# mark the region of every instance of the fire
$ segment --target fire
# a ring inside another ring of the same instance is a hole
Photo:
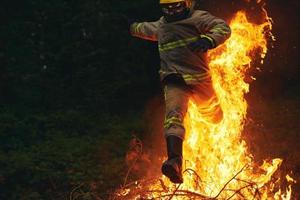
[[[247,110],[247,103],[243,95],[249,91],[249,84],[244,81],[246,71],[251,67],[253,56],[259,54],[262,62],[267,52],[267,45],[266,32],[270,31],[272,27],[271,19],[265,15],[265,22],[258,25],[252,23],[247,20],[247,16],[245,12],[240,11],[235,15],[230,24],[232,30],[232,34],[229,40],[223,45],[209,53],[211,72],[215,89],[224,114],[223,120],[218,124],[211,124],[200,111],[200,103],[193,99],[190,100],[189,105],[188,114],[185,120],[185,127],[187,127],[187,139],[184,146],[184,156],[188,161],[185,167],[193,169],[202,180],[206,180],[200,186],[195,183],[195,176],[187,174],[184,178],[184,183],[182,188],[186,188],[211,197],[227,198],[239,192],[238,198],[252,198],[257,197],[257,191],[260,191],[262,199],[270,197],[270,184],[272,176],[281,164],[282,159],[274,159],[270,162],[265,161],[259,169],[254,169],[253,157],[247,150],[246,142],[241,139],[241,135],[246,118]],[[278,194],[273,196],[276,199],[280,199],[284,196],[290,197],[291,191],[290,187],[283,196],[280,191]],[[225,185],[227,189],[223,191]]]
[[[215,90],[223,111],[223,119],[220,123],[216,124],[210,122],[209,117],[200,112],[201,108],[200,103],[196,99],[190,98],[188,110],[185,120],[186,134],[186,138],[184,143],[183,154],[185,161],[183,166],[184,172],[184,183],[176,186],[163,177],[158,181],[154,181],[137,183],[131,190],[122,189],[127,194],[132,192],[133,196],[126,197],[120,193],[121,199],[174,199],[178,200],[193,199],[267,199],[290,199],[292,191],[290,184],[285,192],[278,188],[281,179],[272,177],[282,162],[282,160],[277,158],[258,166],[253,161],[253,157],[247,150],[246,142],[241,139],[241,136],[246,119],[247,109],[247,103],[244,97],[245,93],[249,92],[249,84],[245,82],[246,73],[252,66],[252,60],[259,55],[262,63],[267,51],[267,34],[271,35],[272,22],[264,9],[265,17],[263,24],[255,24],[250,22],[247,18],[246,12],[238,11],[231,21],[230,26],[232,30],[232,35],[225,43],[209,53],[210,67]],[[288,174],[286,178],[291,185],[294,181]]]
[[[264,31],[271,28],[271,23],[267,21],[259,26],[251,23],[247,20],[245,12],[238,12],[231,22],[232,35],[226,43],[213,51],[209,53],[211,71],[215,90],[218,96],[224,115],[223,121],[218,124],[212,124],[205,120],[205,116],[198,112],[197,102],[191,100],[189,104],[189,108],[185,123],[187,130],[187,140],[184,149],[184,157],[188,158],[191,164],[190,168],[195,169],[203,180],[211,180],[202,192],[208,195],[215,194],[220,191],[226,182],[245,166],[251,167],[252,157],[247,151],[246,143],[240,139],[247,111],[247,104],[244,98],[244,94],[249,91],[249,85],[244,81],[245,73],[251,66],[251,54],[256,50],[260,50],[261,57],[265,56],[267,49],[267,42]],[[238,175],[243,180],[248,180],[262,186],[267,183],[270,177],[280,164],[281,160],[275,160],[264,170],[268,170],[268,174],[256,176],[247,170],[244,171]],[[234,181],[227,187],[238,189],[246,183],[239,185],[238,181]],[[193,177],[187,177],[186,183],[188,188],[193,183]],[[224,195],[228,195],[233,192],[225,192]]]

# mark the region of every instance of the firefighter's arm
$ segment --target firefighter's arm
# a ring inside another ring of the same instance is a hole
[[[199,15],[199,19],[196,24],[197,27],[200,32],[200,33],[204,34],[203,37],[206,37],[212,41],[213,47],[215,47],[221,44],[227,39],[229,38],[231,34],[231,30],[228,24],[223,20],[212,15],[208,12],[204,11],[200,11]]]
[[[136,23],[131,24],[130,28],[130,32],[132,36],[138,37],[146,40],[157,41],[157,31],[161,22],[161,18],[160,20],[153,22],[143,22],[139,23],[135,22]]]

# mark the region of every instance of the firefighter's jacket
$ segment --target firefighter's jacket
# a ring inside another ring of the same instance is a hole
[[[209,71],[206,60],[206,53],[196,52],[191,51],[188,46],[191,43],[196,41],[201,37],[205,37],[209,39],[215,47],[221,44],[230,36],[231,32],[230,28],[225,21],[216,17],[205,11],[197,10],[191,11],[188,18],[178,21],[169,23],[165,21],[164,17],[161,17],[158,21],[152,22],[133,23],[130,29],[132,35],[144,39],[154,41],[158,41],[158,45],[161,62],[160,74],[161,80],[170,74],[174,73],[181,74],[187,84],[196,84],[209,77]]]

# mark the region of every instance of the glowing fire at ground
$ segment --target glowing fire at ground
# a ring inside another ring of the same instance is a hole
[[[240,11],[235,15],[230,24],[232,30],[232,34],[230,38],[226,43],[209,53],[211,71],[216,92],[223,110],[224,116],[223,120],[218,124],[212,124],[199,110],[203,110],[197,101],[191,98],[189,104],[188,113],[185,119],[186,135],[183,155],[185,159],[184,167],[184,183],[176,186],[172,184],[164,177],[159,180],[142,181],[135,183],[133,187],[125,189],[123,188],[116,199],[175,199],[179,200],[194,199],[290,199],[292,190],[290,185],[284,192],[277,187],[281,181],[279,178],[275,179],[272,175],[276,172],[282,161],[281,159],[274,159],[269,162],[265,162],[260,166],[256,166],[251,155],[247,150],[246,142],[241,139],[241,135],[246,118],[247,108],[247,104],[243,95],[249,91],[249,84],[244,81],[246,72],[251,66],[251,62],[254,57],[259,55],[262,61],[267,52],[267,43],[266,34],[270,33],[272,27],[271,20],[266,14],[264,23],[258,25],[248,22],[245,12]],[[286,178],[291,185],[294,181],[288,174]]]

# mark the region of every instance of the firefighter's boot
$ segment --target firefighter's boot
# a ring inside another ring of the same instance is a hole
[[[168,160],[165,161],[162,166],[162,173],[169,178],[171,182],[176,183],[183,183],[182,172],[182,144],[183,142],[181,138],[174,136],[171,135],[166,138],[167,146]]]

